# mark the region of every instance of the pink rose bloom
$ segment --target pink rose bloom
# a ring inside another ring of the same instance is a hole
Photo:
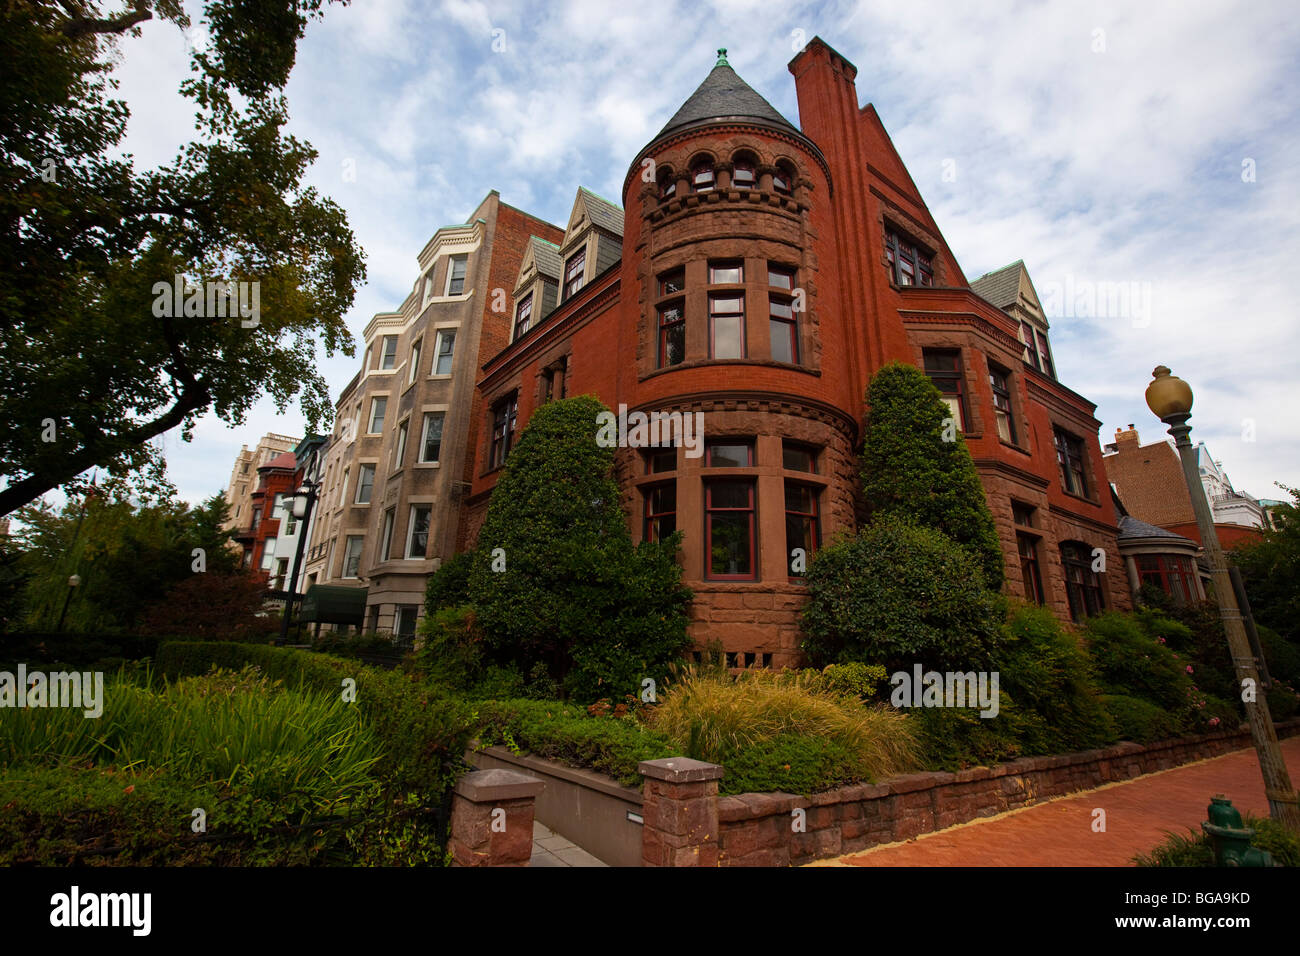
[[[1218,717],[1212,717],[1209,722],[1209,726],[1217,726],[1221,720]]]
[[[1187,674],[1191,674],[1193,673],[1193,669],[1192,665],[1187,665],[1186,670]]]

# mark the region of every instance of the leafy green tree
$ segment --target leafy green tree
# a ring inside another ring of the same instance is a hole
[[[815,666],[853,661],[881,664],[892,672],[919,663],[928,669],[965,671],[987,669],[999,644],[1003,607],[1002,598],[985,586],[982,570],[973,555],[936,530],[915,525],[896,515],[879,516],[858,534],[836,542],[818,552],[807,573],[809,600],[802,618],[805,651]]]
[[[86,631],[134,629],[145,609],[162,601],[171,587],[196,575],[230,576],[239,572],[239,558],[229,546],[230,536],[219,527],[228,508],[220,494],[193,509],[173,499],[138,501],[125,494],[132,487],[120,479],[111,478],[80,499],[71,499],[58,511],[43,500],[18,512],[23,526],[15,536],[22,552],[19,562],[26,576],[26,623],[34,629],[54,629],[66,600],[68,605],[65,629]],[[74,573],[82,579],[69,600],[68,579]]]
[[[1274,510],[1275,528],[1265,529],[1258,540],[1240,542],[1229,554],[1241,572],[1254,616],[1258,622],[1272,629],[1285,638],[1300,644],[1300,489],[1278,485],[1292,497],[1293,503],[1278,506]]]
[[[980,564],[986,586],[995,590],[1001,587],[1004,575],[1003,557],[983,488],[961,433],[945,422],[952,414],[928,376],[914,366],[895,362],[881,368],[871,380],[867,395],[869,409],[861,461],[864,495],[872,516],[902,516],[915,523],[934,528],[969,550]]]
[[[467,589],[488,654],[499,663],[515,665],[526,674],[540,661],[552,677],[564,680],[567,691],[581,700],[639,692],[642,678],[664,679],[669,664],[688,646],[686,610],[692,593],[680,584],[681,571],[675,560],[680,538],[633,546],[613,474],[614,452],[596,442],[598,415],[608,410],[593,396],[581,396],[548,403],[534,412],[508,460],[494,492],[471,563]]]
[[[365,274],[364,259],[341,208],[301,182],[317,152],[283,130],[289,113],[283,93],[306,22],[322,15],[323,0],[205,0],[200,24],[193,25],[177,0],[132,0],[123,12],[104,11],[97,0],[26,1],[0,4],[0,421],[0,471],[9,477],[0,494],[2,516],[97,465],[130,469],[150,464],[150,439],[180,425],[187,440],[197,417],[211,410],[232,426],[267,392],[282,410],[297,395],[311,431],[332,413],[327,387],[317,368],[317,345],[353,354],[344,317]],[[138,170],[120,150],[129,112],[113,94],[120,39],[156,17],[179,29],[204,29],[209,42],[192,43],[191,71],[179,91],[194,103],[197,138],[161,169]],[[231,300],[209,292],[209,283],[245,283]],[[158,289],[179,283],[185,303],[165,301]],[[184,292],[192,282],[200,298]]]

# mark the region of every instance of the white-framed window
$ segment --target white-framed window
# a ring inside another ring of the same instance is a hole
[[[373,343],[366,346],[363,368],[365,371],[369,371],[371,367],[373,356]]]
[[[397,433],[397,440],[394,452],[394,456],[392,468],[395,470],[399,469],[403,466],[407,442],[409,419],[404,421],[398,426]]]
[[[424,414],[423,429],[419,461],[425,463],[434,463],[440,460],[440,450],[445,416],[445,412],[432,412]]]
[[[422,338],[412,345],[410,361],[410,365],[408,373],[408,384],[414,383],[419,366],[422,344]]]
[[[386,412],[387,396],[378,396],[372,399],[372,406],[370,420],[368,427],[368,434],[377,434],[382,432],[383,423]]]
[[[381,548],[378,558],[379,562],[387,561],[391,555],[391,551],[395,520],[395,508],[390,508],[385,511],[383,522],[383,530],[380,538]]]
[[[450,258],[448,274],[447,296],[459,296],[463,294],[467,267],[468,255],[457,255]]]
[[[433,373],[437,375],[449,375],[452,371],[456,333],[455,329],[445,329],[437,332],[436,339],[436,346]]]
[[[411,509],[406,556],[407,559],[424,559],[427,554],[428,540],[432,509],[431,505],[413,505]]]
[[[425,276],[423,295],[423,304],[427,304],[433,296],[434,280],[431,272]]]
[[[380,365],[380,369],[389,370],[395,367],[397,351],[398,337],[394,335],[383,337],[381,342]]]
[[[267,571],[271,571],[274,565],[275,555],[275,549],[277,540],[274,536],[265,538],[264,544],[264,548],[261,565],[261,569]]]
[[[349,480],[349,468],[345,467],[342,473],[342,477],[338,501],[339,506],[347,500],[347,491]]]
[[[355,504],[367,504],[371,502],[376,466],[372,464],[361,464],[359,468],[357,490]]]
[[[347,536],[342,573],[341,577],[353,579],[358,578],[361,555],[364,542],[364,536],[359,535]]]

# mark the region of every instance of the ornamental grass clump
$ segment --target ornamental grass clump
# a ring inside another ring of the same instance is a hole
[[[734,677],[716,669],[700,670],[689,666],[671,683],[651,718],[653,727],[690,757],[721,764],[727,769],[720,788],[727,793],[780,790],[805,793],[862,781],[872,781],[916,766],[917,746],[903,714],[885,706],[866,703],[854,694],[835,689],[816,672],[746,671]]]

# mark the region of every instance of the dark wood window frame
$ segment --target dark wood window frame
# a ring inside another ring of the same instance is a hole
[[[515,325],[515,341],[520,339],[532,328],[533,293],[530,292],[521,299],[516,308]]]
[[[490,426],[489,470],[494,470],[503,466],[514,443],[518,408],[518,392],[516,391],[496,402],[492,407],[492,416]]]
[[[1089,484],[1087,474],[1087,451],[1083,439],[1059,427],[1054,427],[1054,440],[1059,468],[1064,490],[1077,496],[1087,498],[1089,494]]]
[[[1085,542],[1062,542],[1060,548],[1071,618],[1076,622],[1104,610],[1106,606],[1104,589],[1100,576],[1092,570],[1092,549]]]
[[[757,522],[756,479],[751,477],[732,477],[706,480],[704,489],[705,521],[704,535],[705,551],[705,578],[711,580],[758,580],[757,557],[759,550],[756,538]],[[714,535],[715,521],[733,515],[741,515],[747,544],[747,553],[744,558],[748,566],[748,571],[731,573],[714,571]],[[746,492],[747,504],[743,507],[714,505],[714,491],[724,486],[743,487]]]
[[[691,176],[692,191],[698,193],[712,191],[716,184],[716,174],[713,162],[709,160],[703,160],[698,162],[692,167]]]
[[[658,360],[658,368],[666,368],[685,362],[685,311],[684,300],[677,299],[661,303],[657,308],[659,333]],[[675,360],[669,346],[675,347],[676,355]]]
[[[1193,559],[1186,555],[1156,554],[1147,553],[1134,556],[1140,583],[1153,585],[1168,595],[1179,605],[1196,602],[1199,598],[1197,583],[1197,573]]]
[[[1011,444],[1017,444],[1017,436],[1011,392],[1011,372],[989,361],[989,378],[993,399],[995,425],[1000,439]]]
[[[896,286],[934,286],[933,253],[927,250],[908,235],[890,226],[885,230],[885,245],[891,280]]]
[[[643,541],[661,541],[676,531],[677,498],[677,483],[674,481],[658,482],[643,487],[644,505]]]
[[[584,245],[568,258],[565,264],[565,280],[563,294],[565,302],[583,288],[585,284],[586,247]]]
[[[786,481],[784,487],[784,495],[786,527],[786,557],[787,570],[791,578],[802,579],[807,575],[794,572],[790,567],[792,550],[796,547],[803,547],[806,543],[805,561],[809,563],[821,544],[821,486],[795,481]],[[800,511],[791,507],[791,490],[809,493],[810,511]],[[798,526],[802,526],[798,543],[792,543],[792,534]]]
[[[1039,536],[1017,531],[1016,535],[1017,545],[1023,584],[1026,598],[1040,605],[1045,604],[1045,596],[1038,550],[1041,540]]]
[[[968,414],[962,357],[959,349],[941,348],[923,348],[923,370],[938,389],[945,399],[956,398],[958,418],[956,423],[960,431],[964,432],[968,431]],[[951,360],[951,367],[947,364]]]
[[[743,359],[747,357],[747,347],[745,295],[742,290],[731,292],[711,293],[708,298],[709,314],[709,351],[711,359],[719,358],[728,359]],[[718,356],[717,351],[717,342],[716,327],[718,319],[734,320],[737,324],[739,335],[739,346],[737,355]],[[738,302],[738,311],[725,311],[717,304],[732,301]]]

